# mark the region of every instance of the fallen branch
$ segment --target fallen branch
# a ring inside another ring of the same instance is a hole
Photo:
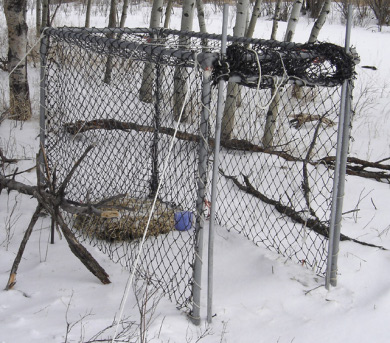
[[[77,121],[73,123],[66,123],[64,126],[67,132],[74,135],[92,130],[122,130],[128,132],[131,130],[143,132],[155,133],[155,128],[151,126],[141,125],[130,122],[124,122],[113,119],[98,119],[100,120],[82,121]],[[357,158],[349,157],[347,161],[347,168],[346,173],[350,175],[373,179],[382,182],[384,181],[390,183],[390,173],[379,171],[369,171],[363,169],[367,168],[373,168],[381,170],[390,170],[390,165],[385,165],[378,162],[371,162],[363,160]],[[305,162],[303,158],[298,158],[284,151],[275,150],[257,145],[245,140],[233,139],[221,139],[221,147],[230,150],[236,150],[259,153],[264,153],[280,157],[289,162]],[[307,160],[306,163],[316,167],[319,164],[324,164],[329,168],[334,169],[335,161],[335,156],[328,156],[318,160]],[[195,142],[200,142],[200,136],[182,131],[178,131],[176,137],[177,139]],[[161,127],[158,129],[160,134],[164,134],[174,136],[174,129],[166,127]],[[215,141],[212,137],[208,141],[210,149],[214,149]]]
[[[16,277],[17,271],[27,243],[31,235],[34,226],[37,221],[42,210],[42,206],[38,205],[32,217],[28,227],[25,233],[21,243],[16,257],[13,263],[10,273],[9,279],[5,288],[5,290],[9,290],[10,289],[15,285],[16,281]]]
[[[53,220],[60,228],[72,252],[86,267],[90,271],[104,284],[110,283],[109,276],[105,271],[86,249],[82,244],[80,244],[61,216],[59,209],[72,213],[98,214],[102,212],[98,209],[104,201],[97,204],[83,204],[69,201],[64,198],[64,190],[70,178],[66,178],[58,191],[55,191],[51,180],[45,180],[50,185],[50,189],[45,189],[40,178],[39,166],[37,161],[37,166],[38,186],[31,186],[17,181],[13,178],[8,178],[0,174],[0,193],[4,188],[9,192],[14,191],[34,197],[38,202],[38,208],[34,214],[27,231],[22,242],[19,252],[23,253],[25,245],[30,237],[32,229],[42,209],[46,210]],[[11,287],[15,282],[15,277],[16,273],[11,270],[11,274],[6,289]],[[72,171],[73,172],[85,157],[87,153],[93,147],[90,147],[76,163]],[[17,261],[19,254],[15,260],[16,268],[20,261]]]
[[[316,218],[304,218],[301,213],[290,207],[282,204],[278,201],[269,198],[254,188],[250,182],[247,176],[242,175],[244,179],[245,185],[239,182],[236,177],[227,175],[220,169],[220,174],[227,179],[232,181],[239,189],[255,197],[268,204],[273,206],[283,215],[285,215],[295,222],[300,224],[325,237],[329,239],[329,226],[325,224]],[[373,247],[378,248],[382,250],[387,250],[386,248],[354,239],[342,234],[340,236],[340,241],[352,241],[361,245]]]

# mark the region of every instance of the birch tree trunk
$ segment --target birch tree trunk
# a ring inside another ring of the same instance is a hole
[[[273,145],[273,141],[276,124],[276,118],[277,118],[280,99],[280,95],[279,90],[276,89],[274,84],[271,90],[271,98],[274,97],[272,100],[266,115],[266,122],[264,128],[264,132],[262,140],[262,143],[265,148],[269,148]],[[275,11],[273,20],[273,24],[271,36],[271,39],[275,41],[276,37],[278,26],[278,22],[280,18],[281,6],[282,0],[277,0],[275,7]]]
[[[28,27],[26,22],[27,0],[4,0],[4,9],[8,31],[8,63],[9,79],[10,101],[10,115],[11,119],[20,120],[27,120],[32,116],[29,92],[29,88],[27,76],[27,61],[26,57],[27,49],[27,37]]]
[[[182,110],[183,110],[183,114],[181,118],[181,122],[187,122],[189,113],[187,108],[183,108],[185,100],[188,90],[187,82],[189,75],[189,73],[186,68],[180,67],[179,66],[175,68],[174,77],[173,109],[174,120],[178,121]],[[195,0],[184,0],[183,7],[181,23],[181,31],[192,31],[193,23],[193,19],[195,4]],[[188,38],[179,38],[179,45],[183,48],[188,47]]]
[[[149,103],[153,103],[153,88],[155,77],[155,68],[153,63],[146,62],[144,67],[142,83],[140,88],[139,95],[139,99],[144,102]],[[161,20],[163,9],[163,0],[154,0],[152,8],[150,23],[150,28],[159,28]]]
[[[197,15],[199,24],[199,29],[201,33],[207,33],[206,25],[205,20],[205,16],[204,5],[202,0],[196,0]]]
[[[173,0],[168,0],[167,6],[166,7],[164,23],[164,28],[168,28],[171,16],[173,5]]]
[[[278,23],[280,19],[281,7],[282,0],[277,0],[275,5],[275,9],[274,13],[272,31],[271,36],[271,40],[276,40],[277,31],[278,29]]]
[[[41,25],[42,17],[41,19],[42,9],[42,4],[41,0],[36,0],[36,36],[39,37],[41,33]]]
[[[299,16],[303,1],[301,0],[295,0],[291,13],[285,35],[284,41],[289,42],[291,42],[296,29],[296,26],[298,22],[299,18]]]
[[[42,2],[42,23],[41,27],[44,28],[48,26],[49,24],[49,0],[41,0]]]
[[[276,119],[278,114],[278,110],[280,101],[280,94],[279,90],[274,87],[271,90],[271,97],[274,97],[269,107],[267,112],[264,133],[262,141],[263,146],[266,148],[272,147],[273,143],[274,134],[276,126]]]
[[[309,39],[308,43],[313,43],[317,41],[319,33],[323,26],[329,13],[330,13],[331,4],[331,0],[325,0],[318,18],[313,26]]]
[[[268,109],[262,142],[264,147],[267,148],[272,147],[273,143],[274,134],[276,126],[276,119],[278,115],[280,99],[280,94],[279,89],[276,89],[274,85],[271,91],[271,97],[273,97]],[[302,0],[296,0],[294,3],[288,23],[285,35],[284,41],[291,42],[293,36],[295,32],[296,26],[299,19],[300,10],[302,6]],[[301,92],[301,88],[297,86],[296,88],[294,85],[294,94],[298,97]],[[273,40],[276,36],[276,29],[272,33],[274,37],[270,36]],[[275,18],[277,10],[278,4],[276,4],[275,11]]]
[[[90,20],[91,10],[92,0],[87,0],[86,19],[85,17],[85,27],[88,28],[90,27]],[[40,0],[36,0],[38,1]]]
[[[124,0],[123,5],[121,17],[120,22],[120,28],[124,28],[125,26],[129,4],[129,0]],[[92,0],[88,0],[90,1]]]
[[[255,3],[250,21],[245,36],[248,38],[252,38],[257,21],[261,14],[261,8],[262,0],[256,0]]]
[[[285,35],[285,41],[290,42],[292,41],[293,36],[295,33],[296,28],[299,18],[301,7],[302,9],[303,0],[295,0],[288,23],[288,24]],[[295,98],[299,99],[303,96],[302,92],[302,88],[300,86],[294,85],[293,87],[292,94]]]
[[[111,0],[110,6],[110,10],[108,28],[114,28],[116,25],[116,20],[117,4],[117,0]],[[110,54],[107,58],[106,65],[105,73],[104,77],[103,82],[110,85],[112,73],[112,57]],[[107,35],[109,39],[114,37],[114,33],[110,33]]]
[[[229,82],[227,88],[227,95],[224,110],[221,127],[222,127],[221,136],[222,140],[228,140],[232,138],[233,131],[235,123],[235,113],[237,108],[237,104],[239,88],[237,84]],[[239,0],[237,4],[237,10],[235,26],[233,30],[233,35],[237,37],[242,37],[245,35],[246,27],[247,12],[249,7],[249,0]]]

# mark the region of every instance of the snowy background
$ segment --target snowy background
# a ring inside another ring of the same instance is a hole
[[[215,254],[214,303],[215,316],[210,327],[204,321],[199,328],[192,325],[184,314],[176,309],[174,304],[164,297],[159,301],[147,332],[147,342],[304,342],[388,342],[390,334],[388,325],[390,318],[390,252],[362,246],[352,242],[342,242],[340,248],[338,286],[328,291],[324,288],[324,280],[305,268],[253,244],[244,237],[217,227]],[[70,251],[65,240],[56,239],[55,245],[49,245],[50,221],[43,218],[37,223],[20,265],[15,286],[11,291],[0,290],[0,343],[42,342],[86,342],[101,330],[110,325],[117,316],[129,273],[95,248],[86,247],[110,275],[111,285],[103,285],[85,268]],[[384,27],[380,33],[373,22],[367,22],[363,27],[353,27],[351,41],[360,55],[354,98],[356,108],[350,149],[351,155],[372,161],[377,161],[390,157],[390,69],[387,62],[390,51],[390,28]],[[361,178],[347,176],[344,212],[357,210],[343,217],[342,232],[349,236],[390,249],[390,228],[389,185]],[[0,197],[0,288],[5,287],[13,260],[36,204],[34,200],[13,192],[3,192]],[[38,70],[31,67],[29,71],[34,113],[32,120],[22,124],[6,120],[0,126],[0,145],[7,157],[20,158],[19,170],[27,169],[34,165],[38,144]],[[344,45],[345,26],[341,23],[338,12],[332,11],[329,20],[321,32],[319,40]],[[58,14],[54,25],[82,26],[84,21],[80,8],[67,3]],[[133,7],[125,25],[131,27],[148,27],[150,8],[147,4]],[[221,9],[207,5],[206,18],[209,32],[221,32]],[[301,17],[294,40],[298,42],[307,41],[313,22],[308,17]],[[139,322],[140,318],[134,294],[130,293],[124,315],[130,321]],[[269,38],[273,22],[266,18],[260,18],[257,25],[254,37]],[[92,13],[91,26],[104,27],[109,20],[97,6]],[[7,104],[7,74],[0,70],[0,102]],[[35,171],[18,176],[18,180],[30,184],[35,184]],[[175,8],[171,28],[180,28],[180,10]],[[2,12],[0,20],[3,51],[5,48],[5,20]],[[279,23],[278,39],[283,39],[286,23]],[[230,10],[229,33],[233,30],[234,11]],[[205,320],[206,294],[203,290],[202,316]],[[34,12],[29,10],[29,26],[33,28]],[[362,69],[364,65],[375,66],[378,70]],[[12,167],[6,170],[6,174],[12,172]],[[112,328],[106,336],[114,334]]]

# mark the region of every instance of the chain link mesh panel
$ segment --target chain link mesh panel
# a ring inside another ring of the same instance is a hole
[[[207,165],[212,160],[217,102],[216,86],[210,90],[210,121],[201,121],[201,114],[205,109],[202,80],[211,75],[215,86],[221,77],[227,81],[225,91],[226,100],[223,120],[217,206],[217,220],[221,225],[242,233],[253,241],[312,268],[319,274],[324,273],[333,179],[333,171],[327,167],[324,158],[335,154],[337,124],[340,107],[340,84],[353,76],[353,61],[340,53],[340,48],[326,45],[326,56],[321,54],[321,49],[289,43],[229,37],[228,56],[219,56],[221,36],[167,30],[47,28],[46,83],[46,149],[49,163],[59,186],[88,145],[96,146],[83,161],[66,189],[68,199],[76,203],[89,203],[99,210],[96,215],[64,215],[79,239],[90,241],[115,261],[131,269],[159,182],[161,186],[142,256],[138,274],[170,296],[177,306],[191,311],[194,261],[197,255],[197,231],[186,226],[183,231],[175,230],[187,220],[201,222],[208,213],[209,188],[204,200],[200,190],[207,179],[199,171],[201,145],[207,149]],[[174,129],[183,109],[182,117],[170,157],[168,152]],[[300,74],[290,75],[294,62],[303,67]],[[268,71],[273,59],[279,70]],[[161,177],[165,159],[167,163],[166,177]],[[202,124],[209,136],[201,134]],[[340,59],[351,68],[341,67]],[[328,74],[331,83],[324,83]],[[330,57],[333,50],[338,57]]]

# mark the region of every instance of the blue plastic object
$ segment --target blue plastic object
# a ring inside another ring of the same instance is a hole
[[[175,226],[176,230],[181,231],[187,231],[191,229],[192,228],[193,218],[194,217],[192,212],[188,211],[184,211],[180,212],[174,213]]]

